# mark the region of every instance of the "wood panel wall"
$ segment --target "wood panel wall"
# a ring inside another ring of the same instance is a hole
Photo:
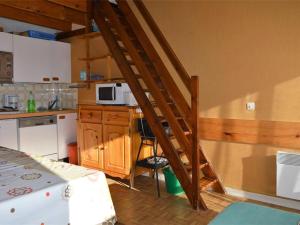
[[[300,149],[300,122],[290,122],[274,121],[252,120],[231,119],[209,118],[201,118],[199,123],[200,127],[200,133],[201,139],[208,140],[221,141],[241,143],[248,144],[261,144],[279,147],[282,147],[294,149]]]

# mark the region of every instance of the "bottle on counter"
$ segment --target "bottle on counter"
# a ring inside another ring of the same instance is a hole
[[[35,112],[35,110],[36,106],[34,97],[32,91],[29,92],[29,97],[27,101],[27,111],[30,112]]]

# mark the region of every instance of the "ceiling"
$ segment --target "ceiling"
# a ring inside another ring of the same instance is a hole
[[[23,32],[29,30],[34,30],[49,33],[54,34],[60,31],[61,30],[59,30],[48,28],[41,26],[36,25],[22,22],[5,18],[1,17],[0,18],[0,27],[2,27],[5,33],[6,32]]]
[[[14,31],[22,31],[34,28],[41,31],[46,31],[51,33],[59,31],[70,31],[74,28],[74,24],[81,25],[85,25],[86,18],[87,4],[87,0],[12,0],[0,0],[0,22],[2,26],[4,26],[5,30]]]

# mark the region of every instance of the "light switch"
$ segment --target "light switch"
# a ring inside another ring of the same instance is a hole
[[[247,112],[248,111],[255,111],[256,107],[256,106],[255,102],[248,102],[246,105]]]

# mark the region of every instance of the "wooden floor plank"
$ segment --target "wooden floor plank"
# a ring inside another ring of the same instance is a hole
[[[113,180],[109,178],[107,179],[118,218],[118,225],[153,225],[157,224],[162,225],[206,225],[219,213],[227,206],[236,201],[249,201],[245,199],[241,199],[215,193],[204,192],[202,195],[209,209],[205,211],[194,211],[185,196],[186,195],[175,196],[168,194],[165,190],[164,183],[160,182],[161,188],[161,198],[157,198],[155,191],[155,183],[153,179],[148,177],[140,176],[135,179],[135,189],[129,189],[126,182]],[[272,206],[277,208],[300,213],[299,211],[276,206]],[[254,202],[260,204],[270,206],[269,204]]]

